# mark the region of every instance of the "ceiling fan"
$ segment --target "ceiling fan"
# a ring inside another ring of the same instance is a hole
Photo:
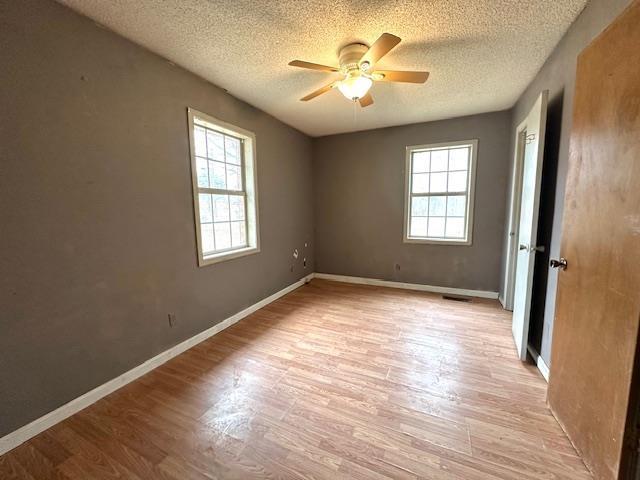
[[[298,60],[291,61],[288,65],[308,69],[336,73],[340,73],[344,78],[333,82],[303,97],[300,101],[308,101],[336,87],[347,99],[359,102],[363,108],[373,104],[373,99],[369,91],[374,81],[417,83],[425,83],[430,72],[411,71],[374,70],[375,64],[401,41],[400,37],[384,32],[371,47],[358,43],[349,44],[341,49],[339,53],[339,68]]]

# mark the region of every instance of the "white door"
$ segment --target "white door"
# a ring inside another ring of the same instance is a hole
[[[544,145],[548,91],[544,91],[540,95],[526,119],[521,126],[524,131],[524,153],[522,173],[522,191],[521,195],[516,264],[512,331],[520,360],[525,360],[527,355],[529,323],[531,306],[533,276],[535,259],[538,218]]]

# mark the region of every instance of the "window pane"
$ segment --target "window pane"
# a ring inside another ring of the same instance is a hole
[[[214,218],[214,222],[229,221],[229,195],[213,195],[213,200]]]
[[[469,147],[459,148],[450,150],[449,157],[449,170],[464,170],[468,169],[468,165]]]
[[[431,176],[430,188],[430,192],[446,192],[447,184],[447,175],[446,171],[441,173],[432,173]]]
[[[192,160],[192,173],[195,177],[194,201],[197,212],[196,223],[199,234],[198,243],[201,256],[200,263],[205,259],[205,264],[225,259],[228,254],[256,246],[258,233],[252,224],[250,229],[247,218],[252,219],[256,216],[256,196],[254,179],[247,185],[245,181],[244,147],[246,142],[247,152],[251,154],[248,160],[253,167],[254,160],[253,155],[255,148],[250,138],[245,138],[242,133],[236,134],[226,126],[216,127],[214,119],[189,114],[193,121],[191,134]]]
[[[213,233],[213,224],[210,223],[201,225],[202,247],[203,253],[209,253],[215,250],[214,238]]]
[[[423,217],[412,217],[410,227],[410,236],[415,237],[426,237],[427,233],[427,218]]]
[[[446,223],[446,237],[451,238],[464,238],[464,218],[452,217],[448,217]]]
[[[440,216],[445,217],[445,206],[446,200],[444,196],[434,196],[430,197],[429,206],[429,216]]]
[[[472,157],[472,145],[459,145],[448,147],[426,147],[426,151],[419,150],[411,152],[409,205],[408,232],[409,237],[440,240],[452,239],[461,240],[465,238],[468,222],[473,220],[468,218],[469,186]]]
[[[428,216],[428,211],[429,197],[412,197],[411,202],[411,216]]]
[[[417,152],[413,154],[413,173],[420,173],[429,171],[429,166],[430,152]]]
[[[224,162],[224,138],[222,134],[209,130],[207,130],[207,138],[208,158],[219,161]]]
[[[225,167],[224,163],[209,161],[209,170],[210,184],[211,188],[226,189]]]
[[[197,173],[197,177],[198,187],[202,187],[206,188],[209,187],[209,180],[208,175],[207,160],[203,158],[197,157],[196,156]]]
[[[430,172],[440,172],[447,171],[448,163],[448,150],[435,150],[431,152],[431,167]]]
[[[245,226],[244,222],[231,222],[231,231],[232,247],[246,246],[246,239]]]
[[[199,196],[199,205],[200,219],[201,223],[209,223],[213,221],[213,217],[211,201],[211,194],[204,194],[200,193]]]
[[[429,217],[428,228],[428,237],[444,237],[445,223],[445,218],[441,217]]]
[[[222,250],[231,248],[231,242],[230,223],[225,222],[223,223],[215,223],[214,225],[215,241],[217,250]]]
[[[225,142],[226,162],[239,165],[240,163],[240,141],[233,137],[225,136]]]
[[[463,217],[465,216],[466,204],[467,196],[447,196],[447,216],[454,216]]]
[[[466,191],[467,187],[467,171],[460,171],[458,172],[449,172],[449,179],[448,192],[461,192]]]
[[[207,152],[205,136],[205,129],[196,126],[194,129],[194,137],[195,151],[195,155],[205,157],[207,156]]]
[[[231,165],[227,165],[227,189],[231,190],[235,190],[239,191],[242,190],[242,182],[241,171],[239,166]]]
[[[429,192],[429,174],[420,173],[422,174],[414,174],[412,184],[412,193],[425,193]]]
[[[233,221],[244,220],[245,211],[244,204],[244,197],[236,195],[229,196],[230,200],[230,220]]]

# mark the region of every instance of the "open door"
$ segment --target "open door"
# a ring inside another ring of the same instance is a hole
[[[631,469],[638,451],[635,415],[640,389],[640,362],[638,344],[640,319],[640,1],[636,1],[582,52],[578,59],[561,248],[562,258],[551,260],[551,266],[560,268],[554,325],[548,401],[552,411],[596,478],[602,480],[632,479]]]
[[[523,143],[522,177],[520,208],[515,276],[514,298],[512,330],[518,354],[521,360],[525,361],[527,354],[529,325],[535,255],[538,250],[536,245],[541,183],[546,119],[548,96],[548,91],[544,91],[538,98],[529,114],[518,130],[519,137]]]

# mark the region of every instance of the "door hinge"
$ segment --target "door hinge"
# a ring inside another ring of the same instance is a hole
[[[526,144],[529,144],[533,142],[536,138],[536,134],[534,133],[526,135],[525,140],[526,140]]]

